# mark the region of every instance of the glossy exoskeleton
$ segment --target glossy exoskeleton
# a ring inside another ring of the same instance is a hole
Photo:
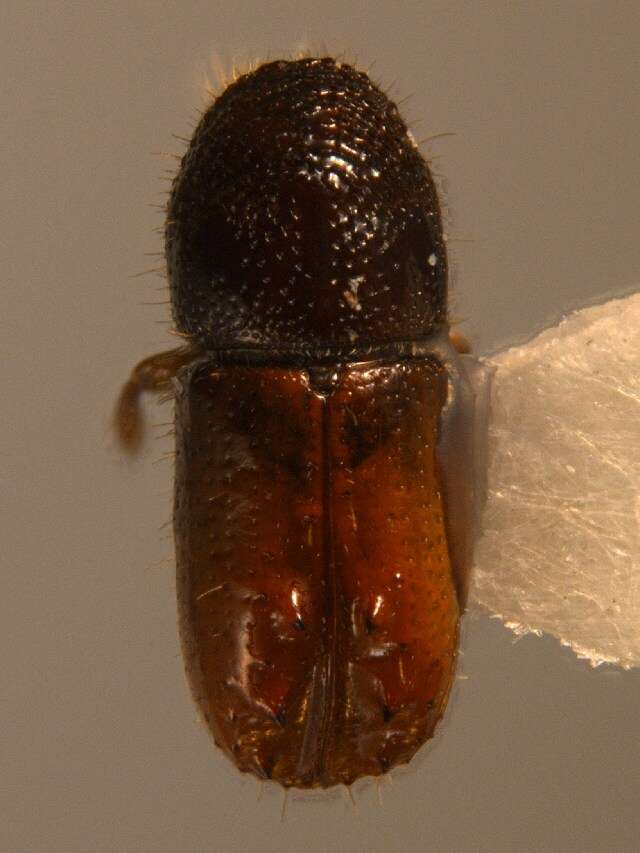
[[[181,631],[188,678],[196,701],[216,741],[240,769],[294,787],[324,787],[382,773],[408,760],[432,733],[445,708],[453,678],[477,501],[477,368],[450,345],[447,315],[447,261],[438,198],[430,172],[395,105],[365,74],[329,58],[269,62],[236,80],[214,101],[197,126],[172,187],[166,220],[166,254],[174,320],[186,346],[142,361],[122,393],[116,419],[123,444],[134,447],[141,432],[137,403],[141,391],[174,388],[177,442],[174,524]]]

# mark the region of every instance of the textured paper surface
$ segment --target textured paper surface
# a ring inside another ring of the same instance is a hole
[[[493,386],[489,444],[489,491],[476,558],[472,597],[517,633],[547,632],[593,663],[612,662],[627,668],[640,665],[640,293],[574,313],[524,346],[510,349],[489,360],[497,368]]]

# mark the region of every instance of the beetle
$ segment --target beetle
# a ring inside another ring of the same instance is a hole
[[[396,107],[365,73],[329,57],[271,61],[233,81],[203,114],[174,179],[167,208],[165,243],[173,317],[185,346],[141,361],[122,391],[115,418],[122,445],[134,449],[141,437],[140,394],[172,388],[175,397],[176,457],[174,513],[180,629],[188,679],[197,704],[215,740],[239,768],[289,787],[326,787],[381,773],[408,761],[433,732],[445,708],[452,683],[482,480],[483,371],[451,343],[447,310],[447,254],[437,191],[430,172]]]

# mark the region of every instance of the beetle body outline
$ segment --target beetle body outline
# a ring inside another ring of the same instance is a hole
[[[181,635],[192,693],[216,741],[240,768],[288,787],[324,787],[382,773],[411,758],[442,717],[453,679],[479,493],[475,369],[450,343],[446,308],[447,260],[437,193],[429,171],[395,106],[363,73],[328,58],[271,62],[232,83],[202,116],[174,182],[167,212],[166,252],[174,320],[187,345],[141,362],[121,395],[116,422],[124,445],[135,446],[141,434],[136,405],[141,391],[176,387],[176,486],[174,511]]]

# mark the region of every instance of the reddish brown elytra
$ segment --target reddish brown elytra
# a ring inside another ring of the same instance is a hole
[[[177,447],[174,517],[181,631],[188,678],[196,701],[217,743],[241,769],[288,786],[325,787],[384,772],[411,759],[442,717],[453,678],[476,506],[474,368],[448,341],[447,262],[437,193],[429,171],[394,104],[363,72],[329,58],[271,62],[236,80],[212,104],[199,122],[172,186],[166,225],[166,254],[174,320],[187,345],[141,362],[123,391],[116,419],[123,444],[135,446],[141,434],[137,403],[141,391],[175,386]]]

